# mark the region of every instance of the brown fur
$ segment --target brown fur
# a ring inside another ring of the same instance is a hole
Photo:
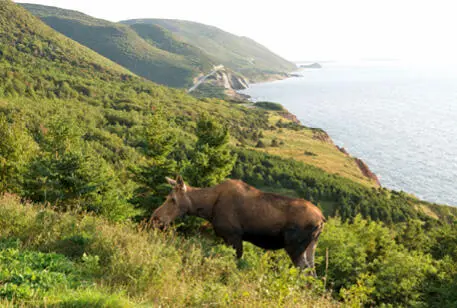
[[[314,205],[308,201],[301,199],[295,199],[271,193],[263,192],[239,180],[229,180],[211,188],[196,188],[187,186],[179,176],[176,181],[167,178],[168,182],[175,187],[163,205],[154,212],[151,218],[153,222],[161,224],[168,224],[178,217],[187,214],[204,218],[211,222],[217,235],[223,238],[225,242],[236,250],[237,257],[241,258],[243,251],[242,241],[247,241],[266,249],[285,249],[295,265],[301,268],[306,267],[311,268],[314,275],[314,253],[318,238],[323,228],[325,219],[321,211]]]

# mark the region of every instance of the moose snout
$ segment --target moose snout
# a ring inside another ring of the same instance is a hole
[[[157,216],[152,216],[150,220],[150,223],[153,228],[156,228],[160,230],[164,230],[166,226],[166,224],[162,222],[160,218]]]

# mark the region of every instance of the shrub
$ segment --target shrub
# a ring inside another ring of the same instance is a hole
[[[279,147],[279,143],[277,139],[273,139],[271,142],[271,146],[274,147]]]
[[[266,146],[262,140],[259,140],[256,145],[255,147],[258,148],[266,148]]]
[[[253,105],[255,106],[263,109],[277,111],[281,111],[285,110],[283,106],[281,104],[272,102],[257,102]]]

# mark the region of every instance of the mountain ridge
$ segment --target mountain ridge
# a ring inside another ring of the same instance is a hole
[[[198,77],[208,73],[214,65],[223,64],[234,71],[245,75],[253,81],[263,80],[266,75],[273,76],[293,70],[296,66],[273,53],[263,46],[251,39],[234,35],[224,31],[216,27],[193,22],[179,21],[196,25],[198,30],[205,29],[202,33],[217,33],[220,38],[213,41],[203,37],[197,42],[205,42],[205,46],[201,46],[187,37],[176,31],[172,31],[163,24],[148,22],[152,19],[122,21],[117,23],[93,17],[78,11],[34,4],[19,3],[24,7],[56,30],[101,54],[115,62],[125,67],[136,74],[155,82],[172,87],[187,88],[195,82]],[[231,40],[228,45],[221,44],[221,39]],[[238,51],[234,52],[230,46],[234,44]],[[218,55],[213,54],[214,48],[219,51]],[[203,36],[198,31],[193,36]],[[208,43],[214,47],[208,51]],[[220,51],[227,48],[227,52]]]

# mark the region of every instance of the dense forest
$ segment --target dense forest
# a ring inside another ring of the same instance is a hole
[[[6,0],[0,1],[0,304],[11,305],[88,307],[127,307],[141,305],[192,306],[333,306],[452,307],[457,305],[457,208],[427,203],[403,192],[392,191],[321,169],[319,165],[268,153],[268,147],[280,150],[293,141],[286,136],[299,132],[311,135],[317,131],[281,118],[282,108],[270,103],[248,108],[243,104],[208,98],[198,99],[181,91],[152,83],[54,31],[22,8]],[[245,256],[239,261],[235,260],[233,251],[216,238],[206,223],[196,219],[183,218],[166,232],[151,230],[145,223],[153,210],[162,203],[170,188],[163,179],[180,173],[191,186],[210,186],[229,178],[237,178],[264,190],[311,200],[324,211],[328,221],[318,246],[317,272],[320,278],[315,279],[297,271],[283,252],[266,252],[245,243]]]

